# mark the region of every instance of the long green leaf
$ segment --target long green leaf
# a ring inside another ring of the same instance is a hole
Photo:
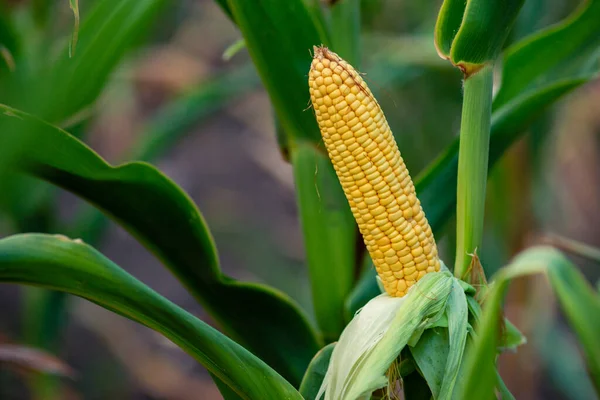
[[[588,56],[600,47],[600,34],[598,24],[600,17],[600,0],[584,0],[576,11],[568,18],[556,25],[542,30],[515,44],[506,50],[506,59],[503,71],[504,78],[499,92],[494,100],[496,109],[525,91],[534,89],[546,83],[551,79],[567,78],[576,75],[580,70],[583,75],[588,73],[585,68],[587,63],[574,63],[570,60]],[[571,69],[568,64],[575,64]]]
[[[320,327],[326,342],[337,340],[345,325],[344,310],[345,300],[352,287],[354,275],[354,264],[356,224],[334,171],[328,158],[312,145],[301,144],[293,152],[292,162],[294,169],[298,201],[307,254],[315,312]]]
[[[244,399],[302,399],[299,393],[278,374],[259,359],[233,341],[153,291],[86,244],[60,236],[36,234],[22,234],[0,240],[0,281],[7,282],[34,285],[70,293],[91,301],[159,332],[181,347],[206,367],[209,371],[235,390]]]
[[[305,369],[320,346],[303,312],[286,296],[270,288],[261,285],[238,282],[222,274],[212,239],[201,215],[192,201],[179,187],[153,167],[145,163],[130,163],[115,167],[108,164],[90,149],[67,133],[24,113],[1,105],[0,112],[10,111],[12,117],[1,113],[0,118],[14,118],[20,128],[1,134],[16,136],[29,130],[35,133],[36,146],[29,149],[22,165],[28,173],[70,191],[92,203],[126,228],[156,255],[180,280],[231,336],[264,360],[294,384],[299,384]]]
[[[361,20],[361,2],[358,0],[340,0],[331,6],[331,36],[335,52],[356,68],[360,68],[360,42]]]
[[[564,311],[583,348],[589,371],[593,381],[596,385],[596,389],[600,394],[600,345],[597,339],[600,335],[600,320],[595,316],[600,315],[600,297],[575,267],[558,251],[549,247],[531,248],[521,254],[508,266],[499,271],[485,301],[484,311],[471,354],[467,358],[465,367],[466,377],[461,399],[465,396],[476,398],[489,398],[493,393],[496,382],[495,363],[499,341],[501,307],[507,286],[512,279],[533,274],[546,273]]]
[[[27,61],[29,69],[23,68],[7,89],[2,95],[2,101],[21,109],[26,109],[48,120],[58,123],[62,123],[93,104],[104,87],[111,74],[127,52],[142,37],[168,4],[168,0],[98,0],[82,21],[77,36],[77,51],[70,58],[69,54],[73,41],[66,41],[56,61],[48,55],[34,53]]]
[[[206,119],[235,99],[257,86],[258,78],[252,65],[246,65],[193,88],[167,104],[163,107],[146,123],[139,140],[135,144],[130,154],[130,158],[137,160],[151,162],[158,159],[171,149],[181,138],[190,132],[190,128]],[[67,230],[72,234],[83,238],[88,243],[95,244],[103,234],[107,225],[107,219],[102,212],[84,203],[75,218],[75,223]]]
[[[278,117],[287,135],[294,139],[307,139],[316,143],[320,142],[320,134],[313,113],[307,109],[309,102],[307,76],[311,60],[310,52],[314,46],[326,42],[324,33],[319,33],[317,25],[311,17],[303,0],[287,0],[283,2],[275,0],[228,0],[228,4],[243,35],[249,52],[267,90]]]
[[[69,58],[69,44],[66,40],[56,61],[49,54],[37,54],[48,50],[44,48],[32,54],[27,53],[28,57],[23,60],[24,67],[17,70],[12,78],[1,83],[5,84],[0,93],[0,101],[19,109],[26,110],[55,123],[62,123],[70,119],[76,120],[86,113],[85,108],[91,106],[97,99],[111,74],[136,41],[145,34],[167,4],[169,0],[98,0],[86,14],[81,24],[78,36],[77,54]],[[16,195],[20,190],[24,196],[32,200],[36,191],[41,192],[40,185],[32,185],[16,179],[7,193],[7,202],[11,202],[16,218],[22,219],[36,212],[42,200],[47,200],[48,194],[41,196],[39,201],[24,202]]]

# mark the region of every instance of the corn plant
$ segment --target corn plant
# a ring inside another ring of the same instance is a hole
[[[208,370],[225,399],[362,399],[400,396],[409,399],[513,398],[496,369],[497,356],[526,342],[519,330],[503,317],[502,304],[507,285],[517,277],[545,273],[581,345],[592,383],[600,393],[600,320],[600,296],[565,256],[551,246],[527,249],[488,280],[477,255],[482,243],[487,173],[537,116],[559,99],[597,76],[600,39],[600,0],[584,0],[568,19],[511,44],[505,43],[524,0],[444,0],[438,15],[433,41],[439,55],[460,71],[463,82],[463,105],[459,137],[412,182],[384,113],[360,72],[360,1],[352,0],[324,2],[316,0],[218,0],[219,5],[237,28],[274,107],[280,151],[293,168],[316,319],[316,326],[290,297],[268,286],[238,281],[222,273],[212,235],[196,205],[178,185],[147,161],[177,134],[165,128],[140,147],[135,161],[111,166],[82,141],[80,135],[66,132],[64,120],[79,115],[95,102],[105,80],[140,27],[154,19],[166,1],[99,1],[47,70],[23,77],[18,66],[35,60],[21,57],[10,18],[0,19],[0,38],[9,68],[0,70],[0,88],[6,88],[0,115],[0,187],[5,198],[18,195],[16,187],[25,187],[27,194],[57,186],[78,196],[129,231],[161,261],[218,323],[218,331],[149,288],[77,236],[63,236],[70,231],[46,229],[46,233],[23,233],[0,239],[0,281],[36,286],[81,297],[159,332],[183,349]],[[456,210],[457,234],[455,263],[440,258],[435,241]],[[24,90],[36,90],[36,102],[26,103],[22,96]],[[55,97],[71,99],[65,103],[51,101]],[[494,70],[502,77],[494,85]],[[70,2],[77,16],[78,2]]]

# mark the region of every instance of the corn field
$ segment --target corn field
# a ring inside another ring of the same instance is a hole
[[[600,105],[600,0],[445,0],[414,2],[393,0],[230,0],[174,2],[165,0],[0,0],[0,399],[102,399],[106,398],[363,400],[370,399],[592,399],[600,397],[600,215],[598,208]]]

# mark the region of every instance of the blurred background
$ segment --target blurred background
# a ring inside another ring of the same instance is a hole
[[[113,165],[138,158],[152,162],[184,189],[199,206],[215,238],[224,272],[241,280],[266,283],[284,291],[311,313],[312,307],[291,169],[278,149],[270,103],[243,46],[239,46],[240,33],[211,0],[179,0],[163,12],[112,73],[92,111],[64,124]],[[50,295],[34,288],[0,284],[0,399],[42,398],[36,388],[42,372],[56,370],[66,376],[56,382],[63,399],[221,399],[208,374],[191,358],[158,334],[83,300]],[[578,90],[537,120],[523,139],[514,146],[491,173],[485,246],[479,252],[488,277],[520,250],[535,243],[552,243],[568,251],[574,246],[570,239],[600,247],[600,112],[600,81],[593,82]],[[454,139],[460,124],[461,89],[460,74],[438,58],[433,47],[432,30],[441,1],[365,0],[363,4],[362,71],[385,111],[413,178]],[[525,333],[529,342],[513,354],[504,354],[499,362],[505,382],[518,399],[595,399],[571,331],[564,323],[545,278],[516,281],[505,302],[507,317]],[[0,209],[0,237],[21,231],[47,231],[69,235],[75,232],[125,269],[166,297],[210,323],[210,319],[168,271],[128,233],[100,217],[79,200],[64,191],[44,189],[45,197],[22,218],[11,206]],[[74,18],[67,1],[48,2],[44,24],[32,23],[29,10],[38,0],[0,0],[0,11],[16,15],[16,29],[54,38],[58,45],[70,40]],[[513,41],[563,18],[580,3],[573,0],[527,0],[509,40]],[[45,311],[37,309],[41,295],[47,297],[46,306],[62,312],[63,327],[57,337],[38,336]],[[453,260],[454,227],[451,222],[439,240],[443,259]],[[10,83],[0,84],[0,102],[7,104],[33,102],[25,92],[17,99],[10,91]],[[598,265],[584,258],[571,258],[594,284],[600,277]],[[23,352],[28,348],[47,347],[57,358]],[[80,5],[82,20],[93,2],[83,0]]]

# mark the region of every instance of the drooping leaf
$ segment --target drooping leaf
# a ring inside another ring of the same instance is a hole
[[[209,81],[191,89],[159,109],[156,113],[145,125],[129,156],[131,159],[151,162],[156,160],[169,151],[182,137],[191,132],[193,126],[208,118],[234,100],[258,85],[258,78],[252,65],[246,65]],[[107,225],[107,219],[101,211],[84,203],[78,212],[74,224],[67,229],[71,234],[81,237],[88,243],[94,244],[100,239]]]
[[[27,131],[35,132],[36,146],[30,148],[20,166],[30,174],[70,191],[93,204],[123,226],[163,262],[224,329],[231,336],[269,364],[294,384],[298,385],[306,368],[320,344],[303,312],[286,296],[266,286],[239,282],[222,274],[212,239],[200,213],[186,194],[169,179],[149,164],[136,162],[114,167],[108,164],[90,149],[67,133],[27,114],[1,105],[0,112],[10,111],[12,117],[0,113],[0,122],[4,118],[14,118],[17,123],[14,130],[0,134],[16,136]]]
[[[45,288],[67,292],[91,301],[159,332],[178,345],[234,390],[244,399],[302,399],[299,393],[283,378],[254,355],[224,335],[153,291],[86,244],[60,236],[36,234],[22,234],[0,240],[0,281],[41,286]]]
[[[550,282],[565,313],[583,348],[591,378],[596,384],[596,391],[600,389],[597,384],[600,380],[600,346],[596,338],[600,335],[600,319],[592,317],[600,313],[600,297],[592,287],[570,262],[558,251],[549,247],[531,248],[518,256],[508,266],[500,270],[494,279],[485,301],[484,310],[472,351],[465,361],[466,378],[461,396],[473,396],[473,398],[489,398],[493,393],[497,380],[495,365],[499,341],[501,308],[506,288],[512,279],[533,274],[544,273],[549,277]]]

